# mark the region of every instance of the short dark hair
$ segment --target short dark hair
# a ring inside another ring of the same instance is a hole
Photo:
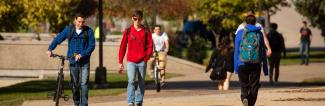
[[[307,21],[302,21],[303,24],[307,25]]]
[[[143,15],[142,11],[141,10],[137,10],[133,13],[132,17],[138,17],[142,19]]]
[[[85,18],[85,15],[84,15],[80,13],[76,13],[74,16],[75,19],[79,18],[77,17]]]
[[[270,26],[273,30],[277,30],[278,26],[277,23],[271,23]]]
[[[154,28],[157,27],[161,28],[161,25],[155,25]]]
[[[246,23],[248,24],[255,25],[256,23],[256,17],[253,15],[248,15],[246,18]]]

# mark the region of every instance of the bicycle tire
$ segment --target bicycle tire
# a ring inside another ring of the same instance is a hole
[[[160,74],[160,71],[156,66],[155,70],[154,75],[155,73],[155,82],[156,88],[156,92],[160,92],[160,87],[161,89],[160,82],[160,78],[159,80],[160,76],[159,78]]]
[[[55,94],[55,106],[58,106],[59,105],[59,101],[61,97],[62,94],[62,90],[63,76],[61,75],[60,74],[57,80],[57,88]]]

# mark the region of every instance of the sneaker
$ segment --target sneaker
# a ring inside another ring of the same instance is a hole
[[[136,106],[142,106],[142,103],[137,103]]]
[[[161,87],[166,87],[166,83],[165,82],[161,82]]]
[[[242,104],[243,102],[243,106],[248,106],[248,100],[247,99],[243,99]]]
[[[132,103],[128,103],[128,106],[134,106],[134,104]]]

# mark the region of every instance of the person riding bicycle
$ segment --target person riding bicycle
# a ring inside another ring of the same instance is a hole
[[[155,53],[157,52],[158,53],[159,65],[160,65],[159,67],[161,71],[161,86],[164,86],[165,84],[165,77],[167,58],[167,53],[169,48],[169,44],[168,40],[169,40],[168,36],[164,31],[162,34],[161,30],[161,26],[159,25],[155,25],[154,30],[153,28],[154,32],[152,35],[153,42],[154,44],[154,48],[156,52],[155,52],[154,52],[149,61],[150,61],[150,71],[151,69],[150,76],[152,77],[154,72],[153,71],[155,63],[155,58],[153,57],[157,55]]]
[[[57,46],[58,45],[65,40],[68,39],[68,47],[67,56],[69,59],[70,74],[71,78],[73,96],[74,104],[77,106],[81,105],[82,106],[88,106],[88,84],[89,80],[90,64],[90,58],[92,53],[95,48],[95,40],[93,31],[90,27],[86,26],[85,25],[85,18],[86,17],[81,14],[76,14],[74,18],[74,25],[68,26],[64,28],[64,30],[57,35],[49,46],[48,49],[47,53],[50,58],[52,54],[52,52]],[[81,92],[81,96],[81,100],[80,97],[80,92]],[[81,90],[79,89],[81,86]]]

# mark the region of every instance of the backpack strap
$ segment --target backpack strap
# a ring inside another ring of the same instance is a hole
[[[69,27],[70,31],[68,40],[70,41],[72,39],[75,28],[75,26],[74,25],[70,25]]]
[[[88,41],[89,38],[88,33],[89,27],[84,26],[83,29],[84,34],[83,34],[86,42],[87,40]],[[69,28],[70,28],[70,32],[68,40],[70,41],[73,37],[73,34],[75,30],[75,26],[74,25],[70,25]],[[87,42],[87,43],[88,43],[89,42]]]
[[[144,28],[145,34],[145,45],[146,45],[148,44],[147,43],[148,32],[146,27],[142,26]],[[126,34],[126,40],[127,38],[126,42],[128,43],[128,37],[130,33],[131,29],[131,27],[129,27],[125,30],[127,31]],[[147,46],[146,47],[147,50]]]

